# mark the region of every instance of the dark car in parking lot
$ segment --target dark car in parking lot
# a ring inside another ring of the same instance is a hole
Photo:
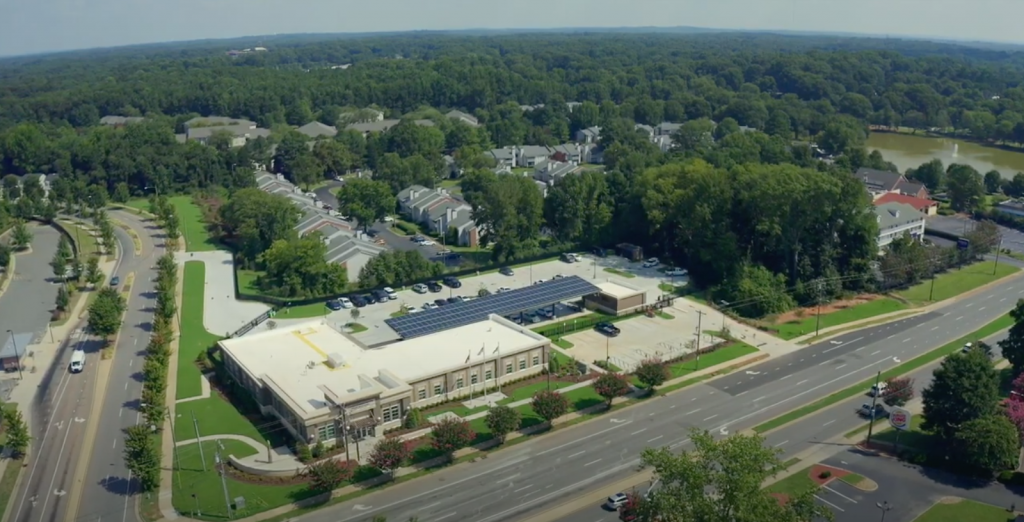
[[[462,284],[459,279],[453,276],[447,276],[443,278],[443,283],[451,288],[461,288]]]
[[[430,292],[436,293],[441,291],[442,289],[442,285],[436,281],[431,281],[427,283],[427,287]]]
[[[514,270],[510,267],[503,267],[499,269],[499,273],[502,275],[509,276],[513,276],[514,274]]]
[[[444,306],[450,303],[449,302],[449,301],[445,299],[437,299],[433,302],[438,306]]]
[[[349,299],[355,307],[360,308],[367,306],[367,302],[363,296],[358,295],[354,295]]]
[[[372,294],[376,302],[385,302],[390,300],[390,296],[383,289],[377,289],[372,292]]]
[[[465,299],[461,296],[452,296],[447,299],[447,302],[451,304],[461,302],[465,301],[463,300]]]
[[[595,330],[605,335],[610,337],[614,337],[618,336],[621,332],[621,330],[610,322],[600,322],[595,325]]]
[[[591,253],[598,257],[606,257],[607,253],[606,249],[600,247],[596,247],[592,249]]]
[[[340,311],[343,307],[341,302],[336,299],[331,299],[326,302],[326,307],[333,311]]]
[[[376,304],[378,301],[374,295],[372,294],[364,294],[360,296],[365,300],[367,304]]]

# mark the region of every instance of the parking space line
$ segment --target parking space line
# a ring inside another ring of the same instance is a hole
[[[835,509],[839,510],[840,512],[844,512],[845,510],[834,504],[828,501],[817,495],[814,495],[814,499],[815,498],[828,505]]]
[[[825,486],[821,486],[825,489],[855,504],[859,502],[845,495],[826,485]]]

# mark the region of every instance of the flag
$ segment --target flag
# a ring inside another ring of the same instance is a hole
[[[483,345],[478,353],[478,356],[482,356],[484,354],[485,348]]]
[[[467,358],[465,362],[467,364],[469,363],[471,356],[471,350],[470,350],[467,355]]]
[[[492,353],[493,354],[495,354],[499,352],[500,350],[500,343],[498,343],[495,349]]]

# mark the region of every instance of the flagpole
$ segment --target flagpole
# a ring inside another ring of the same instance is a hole
[[[496,350],[498,356],[496,361],[495,368],[495,374],[496,378],[497,390],[499,394],[501,393],[500,372],[499,366],[501,362],[500,349],[500,341],[497,345]]]

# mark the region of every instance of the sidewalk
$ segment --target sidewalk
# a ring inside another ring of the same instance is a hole
[[[685,298],[677,299],[671,308],[684,313],[693,313],[700,312],[704,314],[701,329],[706,330],[721,330],[724,325],[735,339],[742,341],[773,357],[789,354],[805,347],[791,341],[786,341],[727,316],[720,311]]]
[[[178,361],[179,335],[172,335],[169,345],[170,353],[168,365],[167,386],[165,394],[165,401],[167,409],[167,415],[161,438],[161,470],[160,487],[158,491],[158,506],[163,520],[175,520],[179,517],[172,504],[172,489],[174,470],[174,456],[175,446],[172,434],[177,417],[176,410],[176,391],[178,367]],[[181,324],[182,301],[184,277],[184,264],[179,262],[177,266],[176,298],[178,320],[172,323],[172,329]],[[180,252],[175,254],[175,258],[182,256]]]

